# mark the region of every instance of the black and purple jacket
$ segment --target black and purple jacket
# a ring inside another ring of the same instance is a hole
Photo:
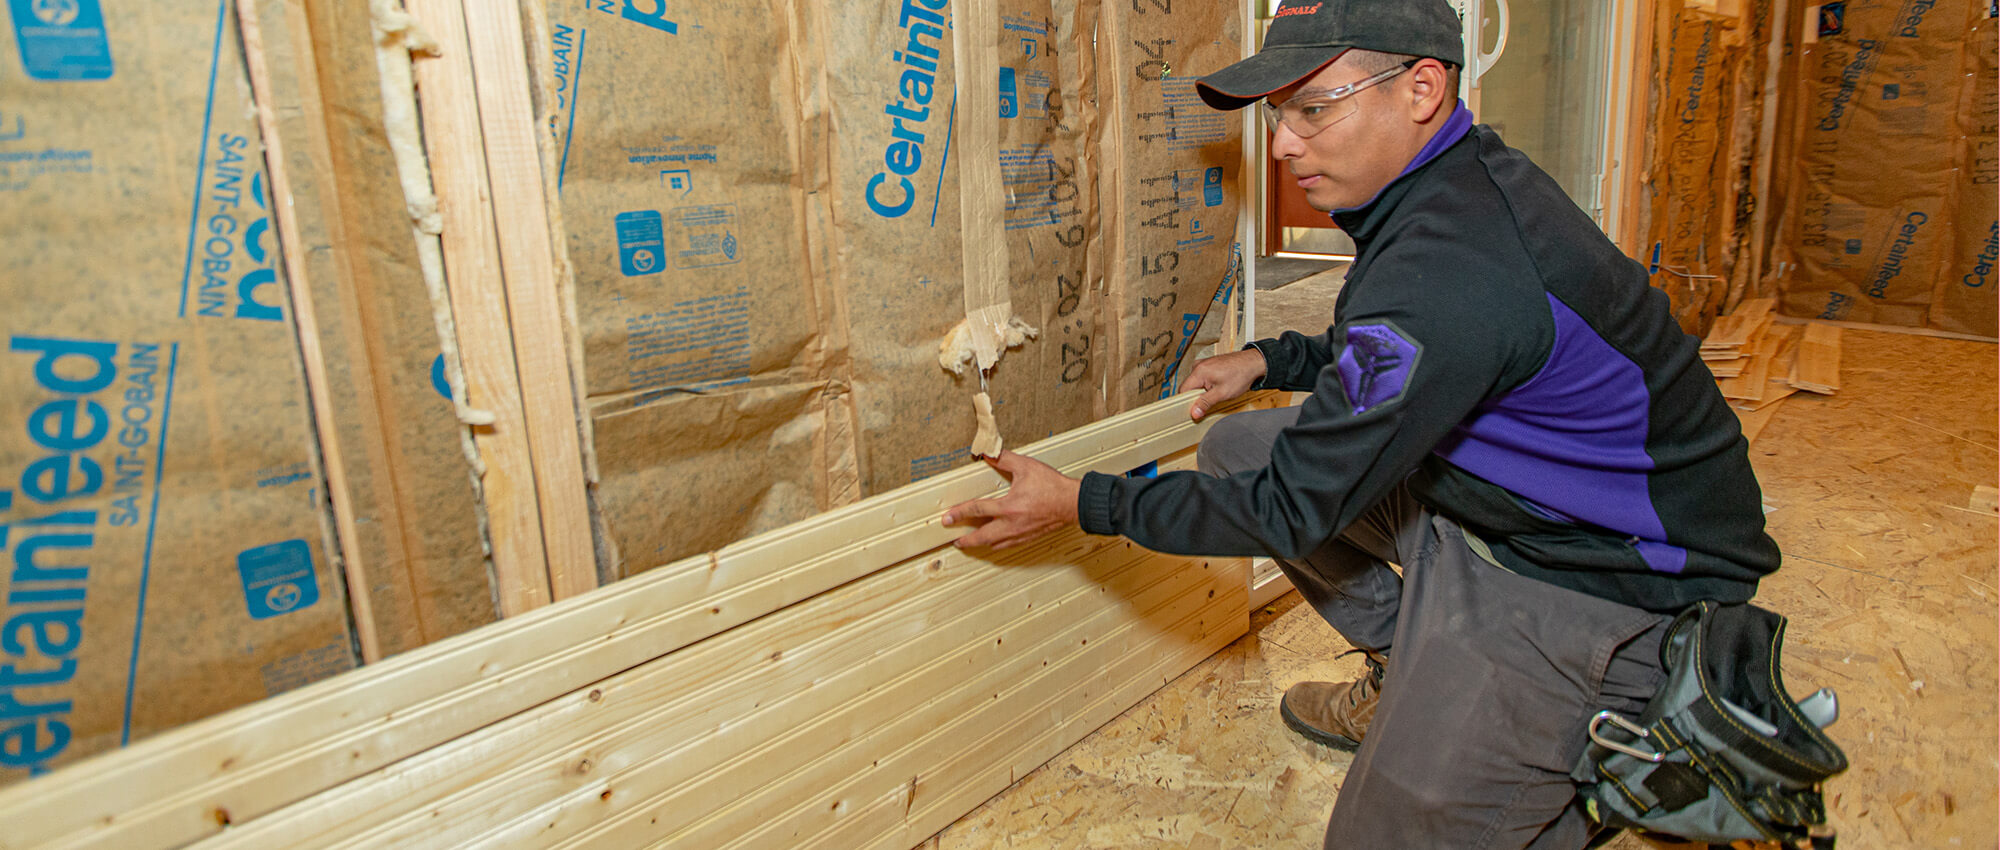
[[[1297,425],[1281,433],[1268,468],[1224,478],[1183,471],[1148,480],[1087,475],[1078,506],[1085,531],[1124,535],[1151,549],[1181,554],[1305,556],[1407,479],[1419,501],[1480,535],[1508,569],[1596,596],[1656,611],[1673,612],[1697,600],[1744,601],[1780,562],[1779,549],[1764,530],[1760,494],[1738,423],[1698,358],[1698,341],[1681,330],[1642,267],[1622,254],[1543,171],[1459,110],[1406,171],[1366,206],[1332,214],[1360,249],[1336,306],[1338,324],[1316,337],[1293,333],[1254,343],[1268,362],[1261,388],[1310,391]]]

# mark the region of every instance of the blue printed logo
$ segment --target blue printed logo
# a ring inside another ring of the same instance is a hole
[[[1015,69],[1010,67],[1000,67],[999,72],[999,118],[1015,118],[1018,114],[1018,88]]]
[[[1421,346],[1406,336],[1390,323],[1350,326],[1346,332],[1346,345],[1337,361],[1337,372],[1352,411],[1357,415],[1401,398],[1421,353]]]
[[[1204,202],[1205,206],[1213,207],[1220,205],[1223,201],[1223,190],[1222,185],[1223,171],[1222,167],[1210,167],[1204,172],[1202,186]]]
[[[50,81],[107,79],[113,75],[114,68],[99,0],[8,0],[21,59],[29,78]]]
[[[673,209],[670,214],[676,250],[676,268],[688,269],[730,264],[737,261],[739,245],[733,231],[736,215],[735,205],[700,205]]]
[[[692,175],[689,169],[675,169],[673,170],[660,170],[660,176],[662,183],[668,190],[678,192],[682,197],[692,193]]]
[[[622,6],[614,6],[613,0],[589,0],[590,7],[602,12],[614,15],[633,22],[656,29],[668,34],[677,34],[678,26],[675,22],[665,18],[666,13],[665,0],[623,0]]]
[[[238,557],[238,566],[249,614],[254,619],[266,619],[309,607],[318,601],[319,595],[309,546],[304,540],[295,539],[252,548],[241,552]]]
[[[651,210],[618,213],[613,220],[618,244],[621,270],[625,276],[640,276],[658,273],[665,267],[665,248],[663,237],[663,221],[659,212]]]
[[[430,370],[431,385],[436,392],[447,401],[451,400],[451,392],[447,376],[445,359],[443,354],[439,354],[434,360]]]

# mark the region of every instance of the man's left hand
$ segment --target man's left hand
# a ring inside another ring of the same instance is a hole
[[[1002,497],[965,502],[949,509],[944,517],[943,525],[976,525],[977,529],[958,538],[953,544],[961,549],[985,547],[1000,550],[1027,542],[1046,533],[1078,522],[1077,503],[1081,480],[1066,477],[1049,465],[1010,451],[1003,451],[998,458],[985,458],[987,462],[1010,481],[1010,487]]]

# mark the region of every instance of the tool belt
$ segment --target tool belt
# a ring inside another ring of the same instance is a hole
[[[1776,840],[1795,847],[1832,848],[1820,784],[1848,767],[1844,753],[1821,730],[1838,716],[1834,692],[1824,688],[1798,703],[1786,692],[1779,668],[1786,618],[1749,604],[1723,605],[1705,600],[1677,616],[1662,643],[1661,656],[1668,679],[1636,721],[1606,710],[1593,717],[1587,729],[1591,743],[1572,772],[1590,814],[1605,826],[1663,834],[1691,841],[1725,844],[1737,840]]]

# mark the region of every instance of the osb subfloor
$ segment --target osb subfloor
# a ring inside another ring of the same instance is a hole
[[[1996,519],[1966,508],[1974,487],[1996,480],[1996,356],[1992,345],[1896,334],[1848,331],[1840,395],[1790,398],[1750,450],[1764,487],[1771,532],[1787,553],[1784,569],[1763,583],[1758,602],[1793,618],[1785,660],[1788,683],[1796,695],[1827,684],[1838,690],[1843,714],[1831,731],[1854,765],[1828,787],[1831,812],[1845,848],[1993,847],[1996,843],[1996,692]],[[1339,658],[1345,643],[1291,593],[1253,616],[1249,634],[991,800],[926,844],[935,850],[1005,847],[1315,848],[1352,756],[1302,741],[1279,723],[1275,705],[1284,688],[1304,678],[1347,679],[1362,668],[1358,656]],[[1628,850],[1671,847],[1626,836],[1611,846]]]

